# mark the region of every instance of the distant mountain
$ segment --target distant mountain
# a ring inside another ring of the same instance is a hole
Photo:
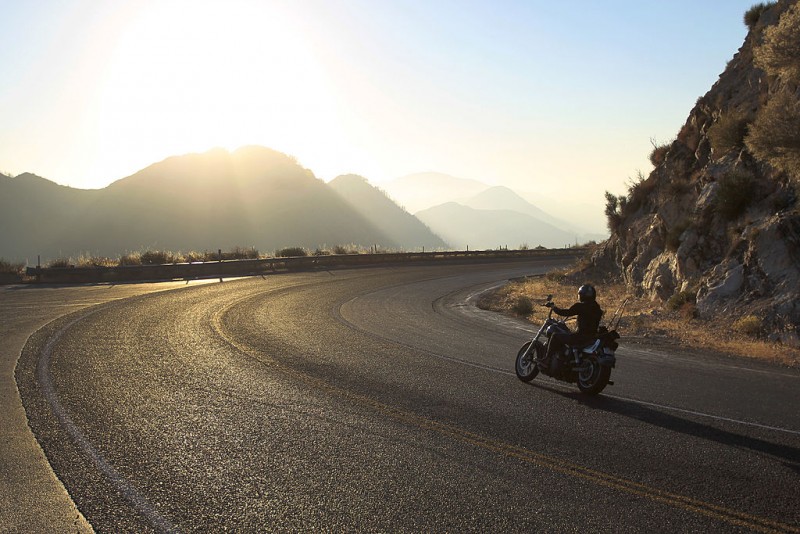
[[[179,251],[228,249],[237,246],[254,246],[262,252],[271,252],[284,246],[301,246],[312,249],[320,246],[353,243],[399,249],[400,244],[374,225],[339,194],[290,157],[264,147],[245,147],[232,153],[219,149],[204,153],[172,157],[99,190],[82,190],[65,187],[31,174],[0,178],[0,259],[34,261],[40,253],[43,259],[84,254],[115,256],[127,252],[149,249]]]
[[[554,217],[526,200],[509,188],[502,186],[496,186],[485,190],[462,203],[463,205],[477,209],[490,210],[510,210],[529,215],[554,226],[575,233],[583,233],[587,231],[577,228],[576,224]]]
[[[458,178],[442,173],[427,172],[408,175],[381,184],[382,188],[388,193],[390,197],[409,212],[413,214],[418,211],[448,202],[461,202],[489,188],[490,186],[475,180]]]
[[[449,246],[418,219],[401,208],[388,197],[384,192],[373,186],[363,177],[351,174],[337,177],[328,184],[346,202],[358,213],[376,228],[405,250],[434,249],[445,249]]]
[[[514,248],[524,244],[530,247],[542,246],[550,248],[560,248],[574,243],[576,238],[574,233],[567,232],[527,214],[509,210],[492,210],[476,209],[453,202],[450,202],[415,213],[417,217],[456,249],[494,249],[503,246]]]

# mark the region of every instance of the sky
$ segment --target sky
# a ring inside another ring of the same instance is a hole
[[[219,0],[0,0],[0,171],[12,176],[29,171],[61,184],[79,188],[100,188],[173,155],[256,144],[286,152],[324,181],[351,172],[377,183],[415,172],[438,172],[550,196],[568,196],[577,202],[604,204],[603,191],[622,193],[631,177],[653,170],[648,158],[652,144],[673,140],[698,98],[709,90],[747,35],[742,16],[754,0],[573,0],[569,2],[530,0]]]

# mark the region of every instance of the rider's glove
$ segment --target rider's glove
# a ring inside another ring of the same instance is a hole
[[[545,306],[550,308],[554,307],[554,303],[552,302],[547,302],[545,305]]]

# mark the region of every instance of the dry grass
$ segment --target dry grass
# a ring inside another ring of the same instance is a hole
[[[732,324],[728,321],[707,321],[696,317],[694,304],[686,301],[673,311],[657,302],[633,296],[623,284],[604,284],[598,286],[598,302],[605,311],[604,323],[609,322],[621,304],[628,299],[618,330],[625,341],[659,344],[667,343],[686,348],[703,350],[792,366],[800,366],[800,350],[756,338],[757,330],[749,318],[743,328],[741,321]],[[566,307],[577,301],[577,286],[558,275],[549,274],[515,281],[490,294],[485,295],[478,304],[481,308],[517,316],[513,310],[521,298],[529,298],[533,303],[533,312],[524,316],[534,324],[540,324],[548,316],[548,310],[538,305],[545,303],[548,294],[553,294],[553,299],[558,306]]]

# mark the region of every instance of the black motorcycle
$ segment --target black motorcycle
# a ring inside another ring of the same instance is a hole
[[[533,338],[522,346],[517,355],[515,368],[518,378],[525,382],[531,381],[541,372],[556,379],[571,383],[576,383],[581,392],[591,395],[599,394],[607,385],[614,383],[610,381],[611,369],[615,367],[616,359],[615,352],[618,347],[616,340],[620,337],[616,330],[601,325],[597,337],[590,345],[574,347],[566,346],[551,355],[550,361],[546,361],[547,347],[552,336],[557,333],[571,333],[564,320],[553,319],[552,295],[548,295],[546,306],[550,308],[548,317]],[[614,318],[610,324],[614,324]]]

